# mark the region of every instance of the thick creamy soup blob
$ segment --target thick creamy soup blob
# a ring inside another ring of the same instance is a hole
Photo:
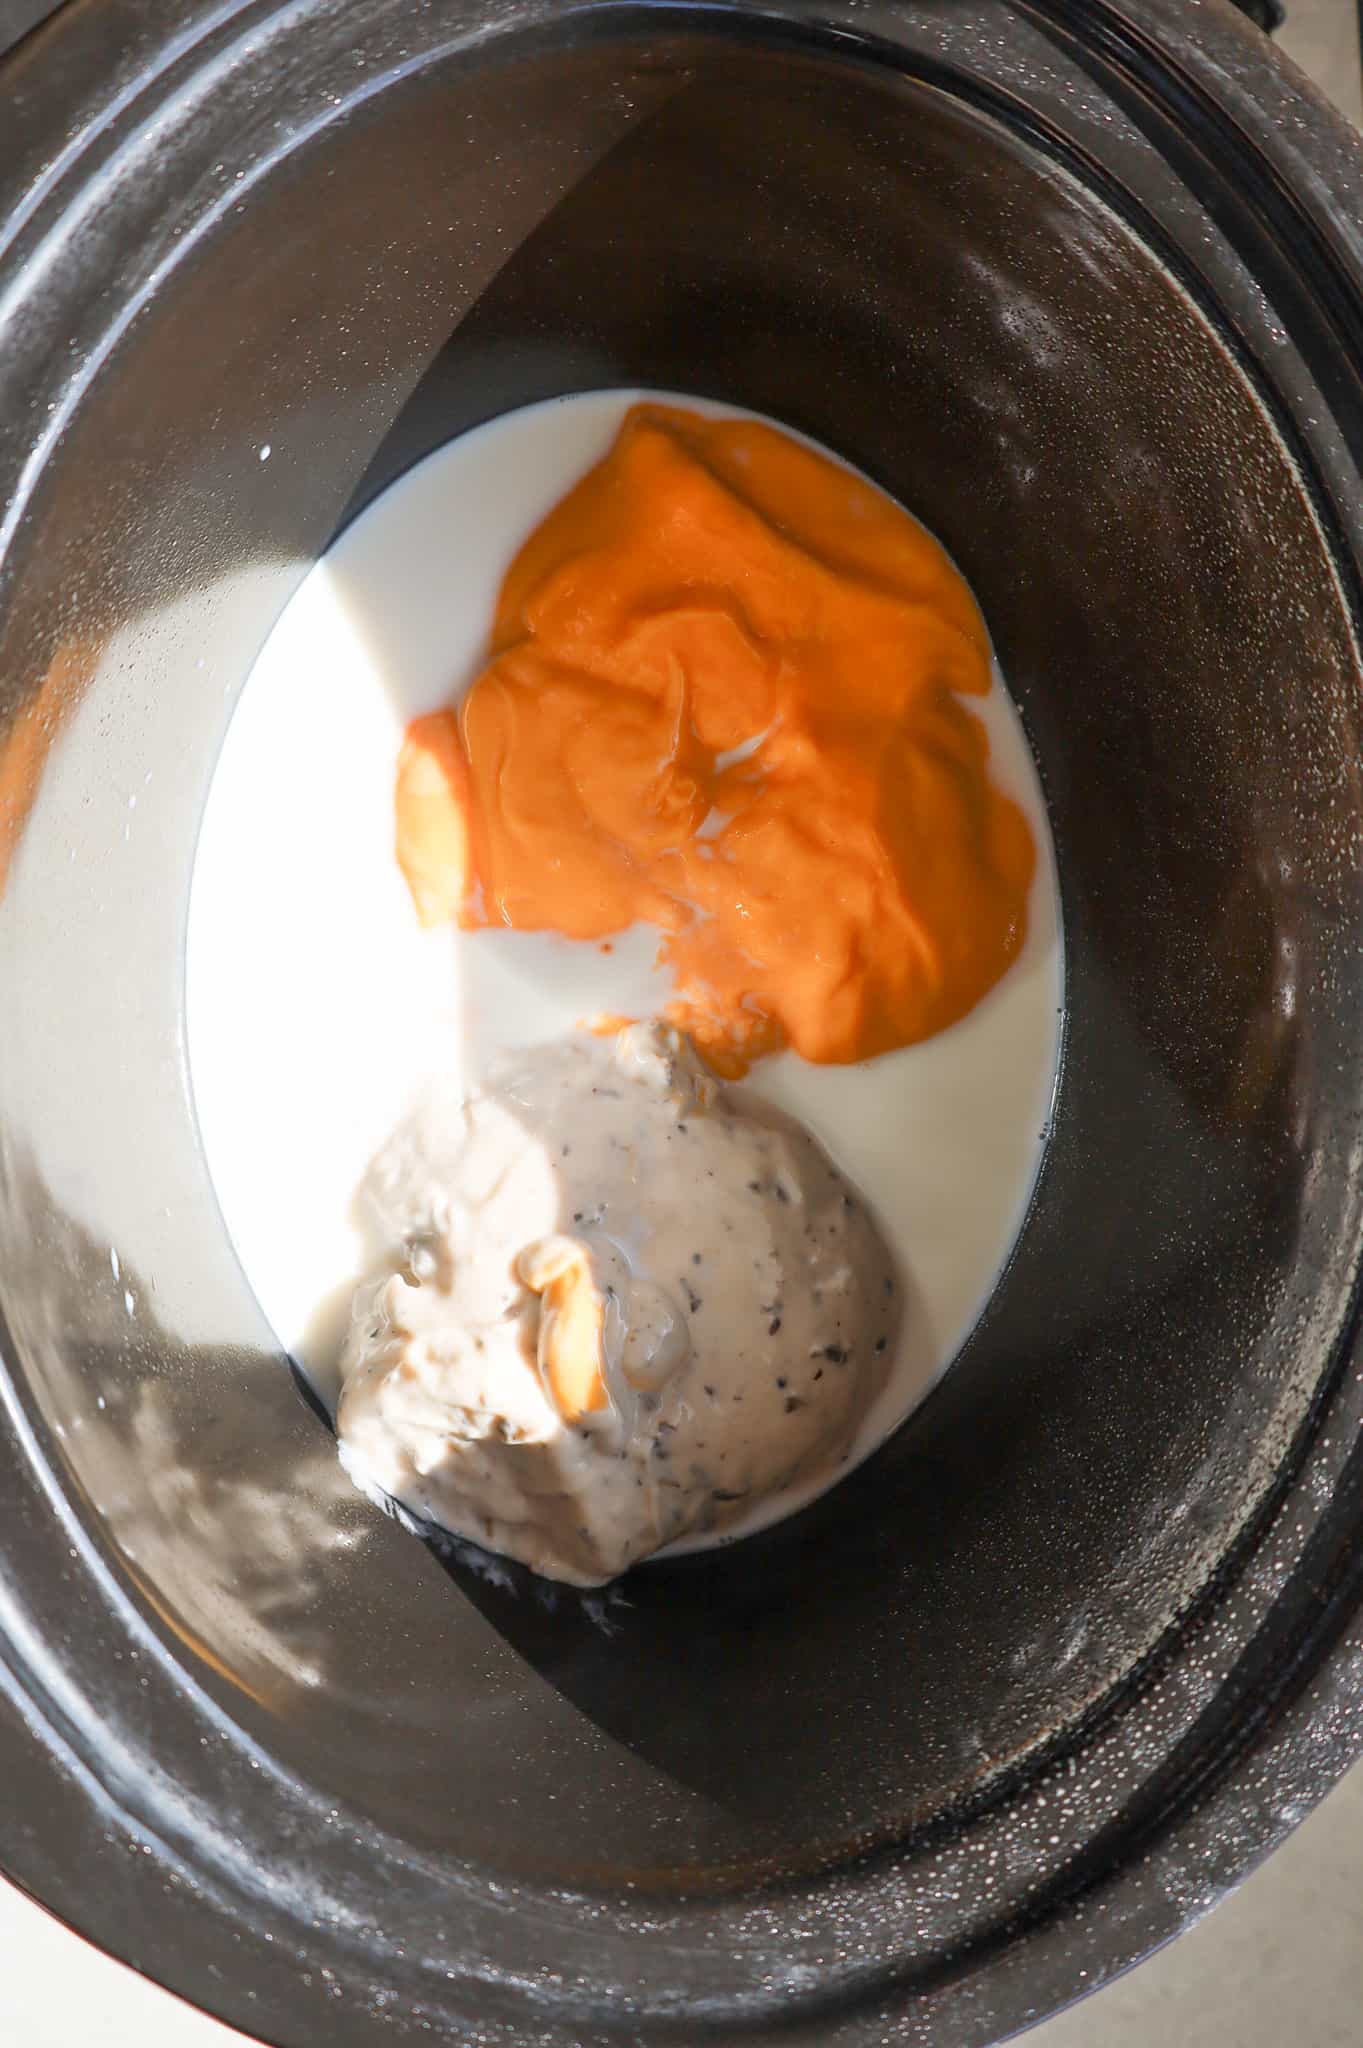
[[[279,621],[234,712],[204,818],[187,942],[187,1038],[200,1128],[226,1222],[268,1320],[334,1414],[345,1469],[373,1497],[568,1584],[597,1586],[651,1555],[729,1542],[801,1507],[867,1455],[914,1407],[966,1339],[1011,1251],[1038,1171],[1056,1077],[1062,998],[1058,905],[1045,805],[974,598],[941,547],[900,507],[830,453],[750,413],[658,394],[603,392],[527,408],[460,438],[387,491],[319,562]]]
[[[360,1290],[343,1362],[337,1430],[350,1474],[425,1518],[556,1578],[584,1585],[604,1582],[675,1539],[713,1534],[796,1479],[834,1473],[886,1372],[901,1308],[892,1254],[865,1206],[808,1132],[759,1104],[736,1105],[676,1031],[653,1022],[510,1054],[472,1098],[430,1090],[375,1161],[364,1192],[380,1253],[380,1277]]]

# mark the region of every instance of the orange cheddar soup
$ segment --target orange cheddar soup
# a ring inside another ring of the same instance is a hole
[[[405,736],[397,783],[397,854],[423,922],[539,930],[598,942],[641,920],[656,926],[674,992],[664,1011],[726,1076],[787,1045],[813,1063],[857,1062],[936,1034],[968,1012],[1004,974],[1024,940],[1036,849],[1020,808],[990,784],[986,735],[967,704],[991,688],[989,637],[969,590],[937,542],[889,498],[828,458],[768,424],[646,403],[630,411],[609,454],[557,505],[520,550],[500,590],[487,664],[459,706],[416,721]]]

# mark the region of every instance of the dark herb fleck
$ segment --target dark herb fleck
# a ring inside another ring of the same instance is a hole
[[[773,1317],[768,1327],[768,1335],[773,1336],[782,1328],[782,1320],[779,1316]]]
[[[803,1408],[806,1404],[802,1399],[792,1396],[788,1396],[784,1404],[784,1412],[789,1415]]]
[[[874,1347],[877,1354],[883,1354],[887,1347],[887,1339],[883,1337],[878,1339]]]
[[[831,1344],[824,1347],[823,1355],[831,1362],[839,1364],[844,1362],[848,1354],[843,1346],[836,1344]]]

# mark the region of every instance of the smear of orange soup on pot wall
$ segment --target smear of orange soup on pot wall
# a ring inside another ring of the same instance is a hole
[[[727,1076],[785,1045],[816,1063],[853,1063],[934,1035],[967,1013],[1005,972],[1023,942],[1035,851],[1022,811],[989,783],[986,736],[964,701],[991,688],[988,634],[969,590],[938,544],[896,504],[844,468],[768,424],[643,403],[629,413],[609,454],[559,503],[521,549],[501,588],[487,665],[459,705],[410,726],[397,773],[398,857],[424,922],[544,930],[598,942],[640,920],[656,924],[676,993],[664,1011]]]

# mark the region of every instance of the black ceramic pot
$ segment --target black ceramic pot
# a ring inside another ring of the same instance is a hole
[[[544,0],[74,0],[0,68],[0,1287],[5,1317],[0,1417],[0,1864],[86,1934],[204,2006],[288,2048],[369,2043],[993,2042],[1129,1963],[1209,1904],[1297,1819],[1363,1745],[1363,1364],[1354,1323],[1363,1199],[1363,710],[1355,629],[1363,532],[1363,158],[1338,118],[1219,0],[773,0],[773,5],[552,4]],[[225,1242],[193,1128],[182,1049],[182,938],[197,817],[235,691],[299,574],[376,488],[461,427],[545,394],[621,382],[695,390],[775,413],[862,464],[941,535],[978,590],[1040,762],[1058,844],[1068,951],[1068,1047],[1049,1163],[1016,1257],[978,1333],[938,1391],[876,1461],[804,1517],[729,1553],[642,1571],[604,1601],[495,1588],[430,1554],[352,1497],[270,1341]]]

